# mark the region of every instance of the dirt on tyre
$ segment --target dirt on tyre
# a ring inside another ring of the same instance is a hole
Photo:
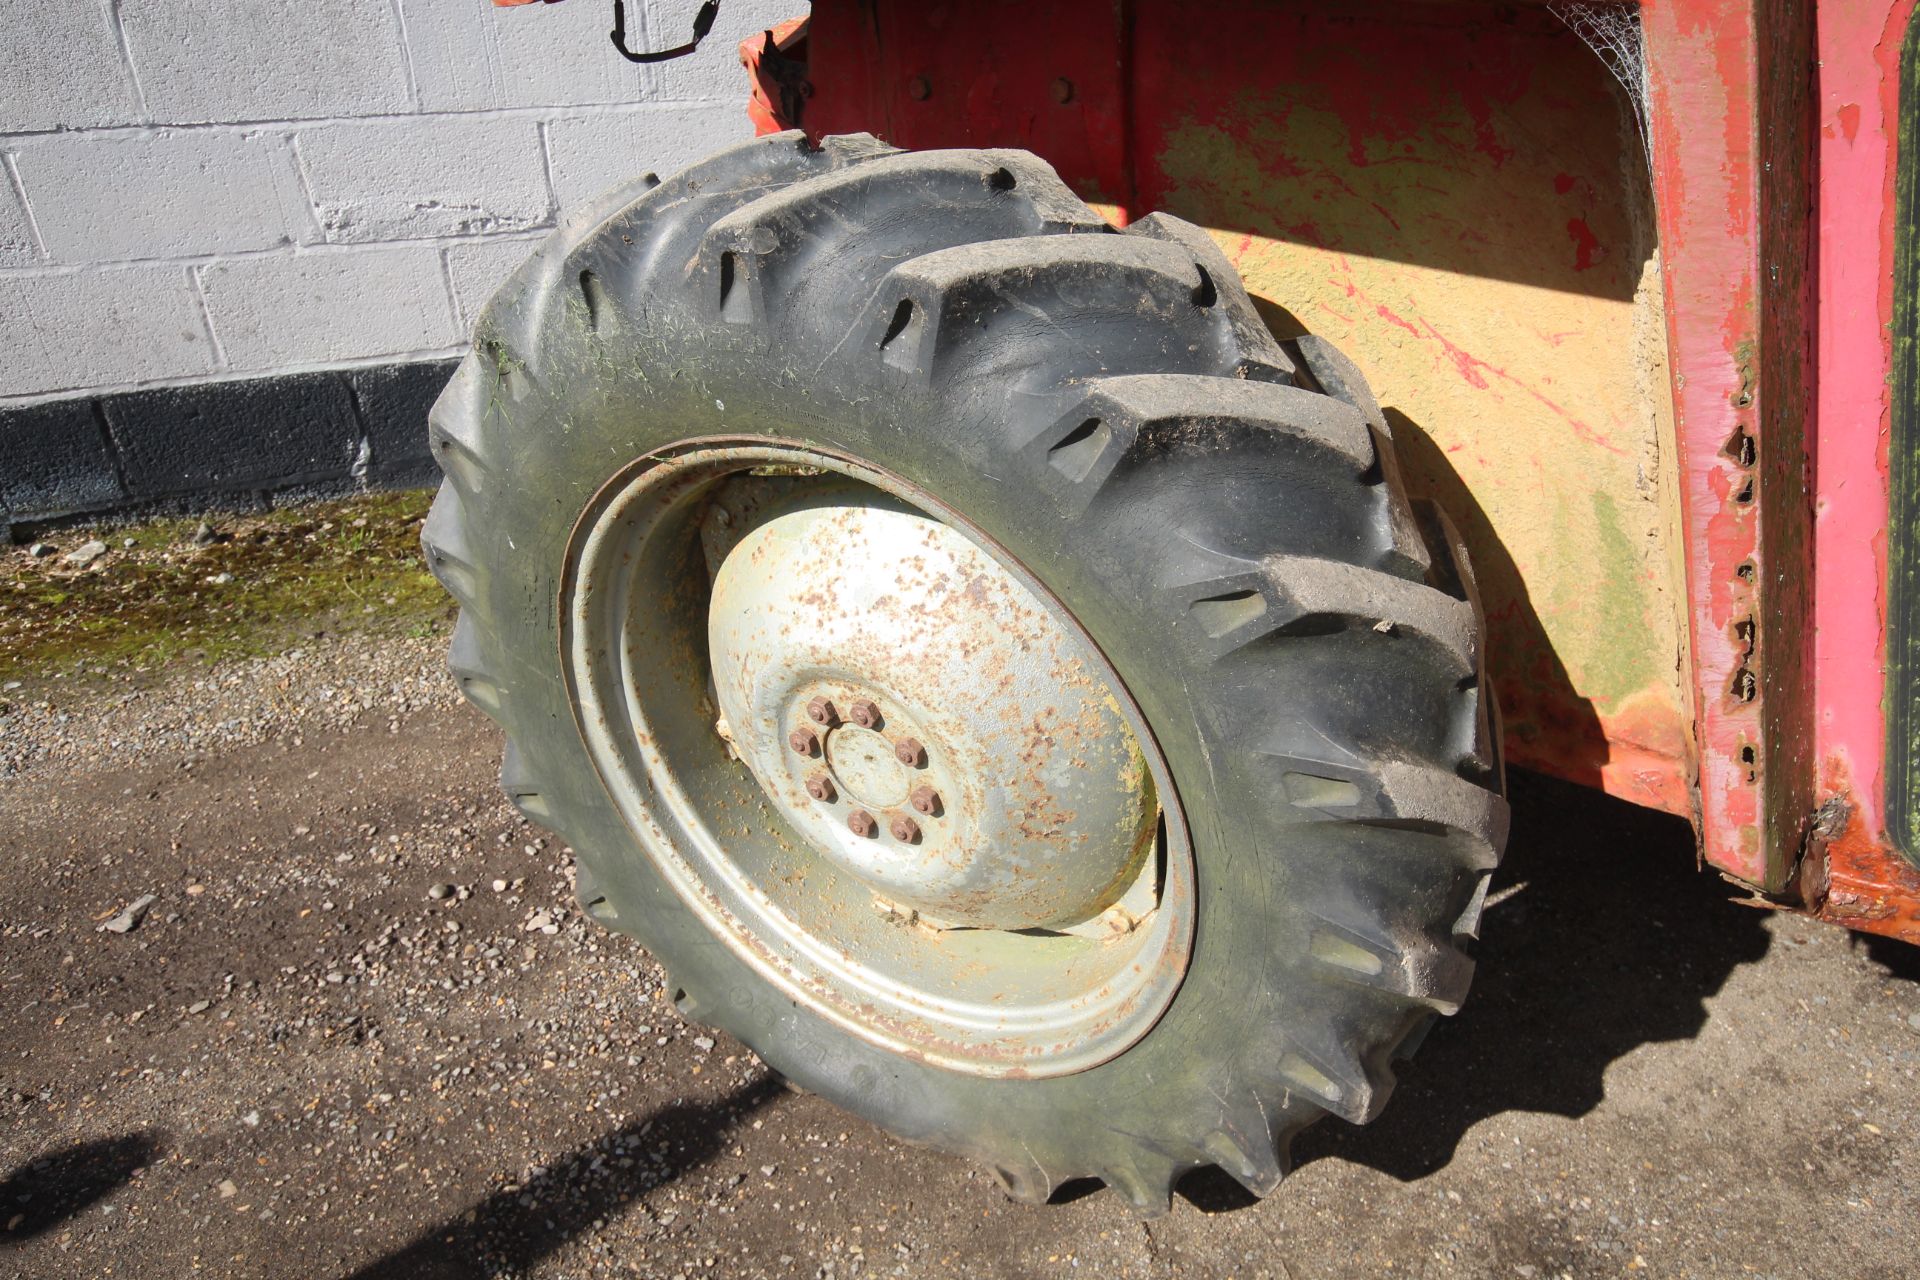
[[[558,231],[493,299],[430,424],[446,479],[423,536],[431,568],[462,605],[450,663],[466,695],[507,730],[502,786],[523,812],[573,845],[588,912],[638,937],[668,968],[681,1012],[734,1034],[790,1079],[895,1133],[983,1161],[1014,1197],[1039,1202],[1069,1179],[1102,1178],[1142,1213],[1164,1211],[1183,1172],[1215,1164],[1260,1196],[1280,1183],[1292,1135],[1324,1114],[1369,1121],[1433,1016],[1457,1009],[1473,969],[1466,953],[1508,823],[1468,563],[1444,518],[1406,502],[1383,416],[1353,364],[1315,337],[1277,344],[1206,233],[1158,214],[1117,233],[1029,153],[1005,151],[900,152],[867,138],[778,135],[730,149],[665,182],[641,178]]]

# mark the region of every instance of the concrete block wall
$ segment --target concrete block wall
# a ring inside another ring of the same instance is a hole
[[[99,423],[102,441],[58,445],[68,461],[106,453],[133,466],[106,410],[78,416],[47,409],[74,399],[135,405],[128,392],[403,364],[440,364],[460,353],[478,306],[564,212],[635,172],[672,170],[750,133],[738,41],[806,9],[806,0],[726,0],[711,36],[691,58],[652,66],[626,64],[609,45],[610,0],[498,8],[483,0],[66,0],[22,7],[0,26],[0,343],[0,501],[1,522],[49,513],[19,509],[6,480],[42,464],[20,452],[67,420]],[[698,0],[628,0],[629,41],[656,47],[685,42]],[[100,507],[103,481],[91,475],[80,485]]]

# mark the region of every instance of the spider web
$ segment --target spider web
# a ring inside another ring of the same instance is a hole
[[[1621,3],[1595,3],[1588,0],[1549,0],[1547,8],[1591,48],[1629,95],[1644,152],[1651,163],[1649,97],[1644,40],[1637,5]]]

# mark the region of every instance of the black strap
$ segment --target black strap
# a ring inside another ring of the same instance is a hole
[[[635,52],[627,47],[625,37],[625,0],[613,0],[614,23],[611,35],[612,42],[619,53],[628,61],[638,63],[660,62],[691,54],[709,33],[717,17],[720,0],[704,0],[695,17],[693,35],[689,42],[680,46],[655,52]]]

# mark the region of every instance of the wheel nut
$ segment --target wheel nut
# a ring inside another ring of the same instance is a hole
[[[880,714],[878,706],[868,699],[860,698],[853,701],[849,708],[849,718],[857,725],[864,728],[872,728],[880,722]]]
[[[919,825],[911,818],[904,815],[896,815],[890,820],[889,829],[894,838],[904,843],[911,843],[917,841],[921,835]]]
[[[876,832],[878,824],[872,815],[863,809],[856,809],[849,814],[847,820],[848,827],[855,835],[863,837],[871,837]]]
[[[925,815],[935,815],[940,807],[940,798],[937,792],[930,786],[924,784],[914,788],[910,795],[910,802],[915,810]]]
[[[919,767],[925,763],[926,755],[923,745],[916,738],[906,737],[897,741],[894,748],[897,759],[910,766]]]
[[[803,726],[793,730],[790,734],[788,740],[790,746],[795,752],[804,756],[812,756],[818,745],[818,737],[812,729]]]
[[[807,779],[804,785],[807,792],[814,800],[824,802],[832,802],[836,795],[835,789],[830,779],[822,774]]]
[[[810,719],[822,725],[832,725],[837,720],[837,712],[832,702],[823,697],[816,697],[809,701],[806,710]]]

